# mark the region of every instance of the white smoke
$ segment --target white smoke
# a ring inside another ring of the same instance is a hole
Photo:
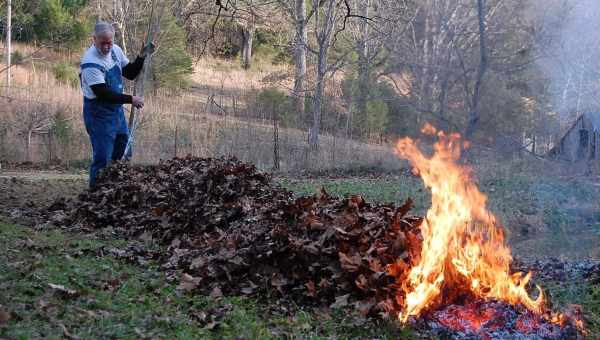
[[[548,38],[541,41],[539,47],[545,57],[540,60],[539,64],[550,81],[549,85],[552,96],[554,110],[558,112],[563,123],[569,124],[579,114],[593,110],[600,111],[600,0],[538,0],[536,10],[543,23],[543,35]]]

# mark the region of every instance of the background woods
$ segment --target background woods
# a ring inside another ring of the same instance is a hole
[[[424,122],[465,135],[476,145],[509,154],[527,152],[542,156],[557,145],[562,135],[583,112],[597,111],[597,44],[594,38],[600,10],[591,0],[575,4],[561,0],[540,3],[529,0],[429,0],[424,1],[352,0],[223,0],[215,2],[192,0],[117,0],[109,1],[47,0],[11,1],[11,73],[2,98],[6,101],[1,126],[19,126],[0,130],[3,142],[0,158],[10,161],[36,161],[85,162],[88,152],[79,116],[80,104],[77,75],[79,54],[90,43],[89,36],[94,21],[101,19],[115,23],[116,41],[132,59],[144,41],[153,2],[157,12],[154,27],[161,27],[156,39],[157,51],[151,65],[147,97],[149,104],[143,113],[136,155],[138,161],[149,162],[182,154],[207,155],[233,154],[267,168],[301,169],[319,164],[330,167],[361,163],[396,164],[395,157],[386,145],[405,135],[416,135]],[[2,1],[2,38],[6,43],[8,2]],[[4,44],[4,60],[9,45]]]

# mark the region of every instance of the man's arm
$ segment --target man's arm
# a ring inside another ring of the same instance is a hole
[[[99,84],[91,85],[90,87],[98,99],[107,103],[112,104],[131,104],[137,108],[142,108],[144,104],[143,100],[141,97],[117,93],[111,90],[106,83],[101,83]]]
[[[133,63],[128,63],[124,68],[123,66],[122,73],[123,77],[124,77],[130,80],[134,80],[138,75],[142,69],[145,58],[140,56],[138,56]]]
[[[127,104],[132,103],[132,96],[130,95],[122,94],[112,91],[106,83],[98,83],[100,84],[91,85],[90,87],[94,93],[95,96],[101,101],[111,104]]]

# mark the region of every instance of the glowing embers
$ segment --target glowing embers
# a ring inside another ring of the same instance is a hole
[[[553,339],[578,338],[578,333],[575,325],[569,323],[563,324],[550,322],[548,317],[536,314],[518,305],[511,305],[504,302],[479,300],[459,305],[453,304],[434,312],[426,317],[428,328],[439,335],[443,334],[453,337],[460,337],[488,339],[499,339],[514,338]]]

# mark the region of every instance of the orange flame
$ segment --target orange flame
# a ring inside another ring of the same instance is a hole
[[[399,156],[410,161],[423,180],[426,186],[431,189],[432,204],[421,227],[423,238],[423,244],[419,263],[412,267],[407,280],[402,284],[405,294],[403,313],[399,315],[401,321],[406,322],[410,316],[417,316],[425,309],[436,306],[442,297],[442,291],[468,291],[478,297],[501,300],[513,304],[522,304],[530,310],[538,314],[545,311],[544,296],[540,287],[538,297],[533,300],[529,295],[526,288],[532,274],[515,273],[510,275],[509,266],[512,260],[510,248],[505,244],[503,230],[497,226],[496,217],[486,209],[486,197],[470,179],[470,168],[457,163],[464,147],[459,134],[447,135],[427,123],[421,132],[431,135],[437,135],[438,139],[434,146],[434,154],[428,158],[420,151],[416,142],[409,138],[402,139],[397,143],[396,151]]]

